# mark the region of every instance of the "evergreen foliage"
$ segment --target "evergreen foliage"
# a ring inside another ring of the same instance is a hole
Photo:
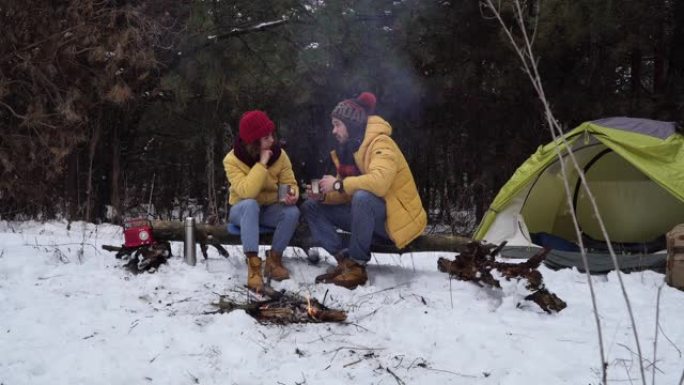
[[[153,202],[159,216],[172,217],[174,208],[195,206],[204,214],[225,215],[227,186],[221,161],[231,146],[241,114],[250,109],[264,109],[274,119],[301,181],[329,171],[328,152],[332,145],[329,113],[337,102],[369,90],[378,96],[378,112],[392,124],[395,137],[409,160],[424,202],[437,222],[448,223],[455,232],[468,233],[474,221],[462,215],[465,210],[480,216],[495,193],[532,149],[549,140],[535,95],[517,59],[497,23],[487,18],[478,1],[414,0],[259,0],[111,1],[71,0],[55,5],[31,0],[0,6],[0,128],[0,213],[4,219],[19,215],[65,216],[69,219],[105,220],[108,206],[127,216]],[[582,121],[617,115],[681,121],[683,116],[684,57],[677,48],[684,38],[684,6],[675,0],[597,1],[527,0],[524,4],[546,91],[557,117],[570,129]]]

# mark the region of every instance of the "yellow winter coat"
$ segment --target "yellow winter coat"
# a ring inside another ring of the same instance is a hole
[[[333,192],[326,194],[324,204],[339,204],[348,202],[355,191],[360,190],[366,190],[384,199],[386,203],[387,218],[386,223],[386,231],[397,247],[401,249],[422,234],[427,224],[427,216],[419,196],[417,188],[408,164],[399,148],[390,136],[392,131],[391,125],[379,116],[369,116],[364,138],[358,150],[354,155],[356,165],[362,173],[358,176],[347,177],[343,179],[344,193]],[[331,155],[336,166],[339,162],[336,152],[332,151]]]
[[[232,149],[226,156],[223,161],[224,168],[230,185],[229,192],[229,204],[234,205],[245,199],[254,199],[261,205],[268,205],[278,202],[278,184],[289,184],[293,189],[298,197],[299,191],[293,171],[291,161],[284,150],[281,151],[281,155],[271,166],[267,168],[258,161],[251,168],[243,162],[235,155]]]

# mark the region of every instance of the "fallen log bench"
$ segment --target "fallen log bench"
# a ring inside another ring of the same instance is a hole
[[[371,252],[380,253],[400,254],[412,252],[435,252],[439,251],[446,252],[461,252],[464,246],[471,242],[470,238],[457,235],[433,234],[426,234],[420,236],[403,249],[397,249],[393,244],[372,244]],[[232,245],[241,245],[240,235],[229,234],[225,225],[214,225],[198,223],[196,226],[195,237],[198,243],[205,249],[207,245],[218,246],[223,244]],[[152,222],[154,238],[159,241],[183,241],[185,232],[184,222],[178,221],[157,221]],[[310,237],[305,225],[298,228],[290,242],[290,246],[299,247],[306,251],[311,247],[315,246]],[[260,244],[270,244],[272,234],[260,234]],[[349,233],[339,233],[348,241]]]

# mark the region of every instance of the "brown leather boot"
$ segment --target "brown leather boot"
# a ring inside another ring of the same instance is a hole
[[[259,293],[263,292],[264,286],[261,268],[261,260],[256,252],[246,252],[246,261],[248,265],[248,269],[247,286],[249,289]]]
[[[318,275],[315,279],[315,283],[331,283],[331,279],[343,272],[343,267],[342,262],[348,258],[345,252],[341,252],[334,255],[335,260],[337,261],[337,266],[333,267],[327,269],[325,274]]]
[[[347,288],[351,290],[355,289],[358,285],[362,285],[366,283],[368,279],[365,266],[357,263],[351,259],[347,259],[341,262],[342,271],[330,279],[330,283]]]
[[[268,250],[266,254],[267,256],[264,267],[264,275],[266,278],[270,278],[277,281],[281,281],[290,278],[289,271],[283,266],[282,261],[282,254],[275,252],[272,250]]]

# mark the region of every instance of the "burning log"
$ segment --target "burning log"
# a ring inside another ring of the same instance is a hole
[[[455,235],[424,235],[419,237],[403,249],[399,250],[393,244],[372,244],[372,251],[382,253],[401,253],[425,251],[435,251],[460,252],[465,244],[472,241],[468,238]],[[211,245],[232,244],[237,245],[241,244],[240,236],[228,233],[225,225],[196,224],[196,240],[201,245]],[[184,235],[184,224],[179,221],[154,221],[152,225],[154,238],[159,240],[170,241],[183,241]],[[300,247],[306,250],[313,245],[303,225],[297,231],[290,242],[291,246]],[[270,244],[272,234],[260,234],[260,244]]]
[[[465,246],[465,250],[452,261],[445,258],[438,258],[438,269],[460,280],[474,282],[480,285],[484,284],[497,288],[501,287],[500,283],[492,274],[492,270],[496,270],[507,280],[514,279],[518,280],[523,279],[527,280],[526,288],[533,292],[524,299],[536,302],[546,313],[559,312],[568,305],[554,294],[548,291],[543,282],[543,277],[537,269],[545,258],[550,249],[544,249],[524,262],[519,264],[496,262],[495,257],[503,248],[505,242],[498,246],[473,241]]]
[[[346,312],[328,308],[313,298],[306,298],[294,293],[278,292],[267,286],[265,294],[270,298],[263,300],[242,304],[234,302],[227,296],[220,296],[219,301],[211,304],[218,309],[207,313],[212,314],[218,313],[223,314],[238,309],[242,309],[248,314],[261,322],[279,324],[302,323],[339,322],[344,322],[346,319]]]

